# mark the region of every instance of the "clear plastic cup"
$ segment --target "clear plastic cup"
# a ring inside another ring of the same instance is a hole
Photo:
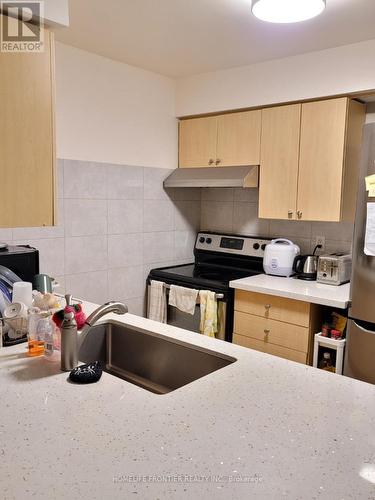
[[[43,355],[44,353],[44,334],[45,320],[49,321],[50,314],[36,309],[29,309],[28,326],[28,346],[29,350],[28,355],[33,357]]]

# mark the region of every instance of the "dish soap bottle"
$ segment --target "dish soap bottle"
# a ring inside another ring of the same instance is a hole
[[[66,306],[64,310],[64,318],[61,327],[61,371],[70,371],[77,367],[78,363],[78,341],[77,324],[75,320],[74,308],[70,306]]]

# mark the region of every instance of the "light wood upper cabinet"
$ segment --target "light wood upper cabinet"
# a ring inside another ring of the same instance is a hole
[[[54,169],[55,159],[54,136],[54,51],[53,34],[46,30],[45,35],[45,51],[41,53],[8,53],[0,52],[0,96],[1,102],[0,125],[0,170],[1,182],[0,211],[0,227],[15,227],[53,225],[55,214],[55,178]]]
[[[297,203],[300,219],[304,220],[327,221],[337,221],[354,217],[355,203],[355,198],[358,182],[358,166],[361,132],[364,116],[363,105],[347,98],[341,98],[323,101],[302,104],[300,155],[298,182],[298,194]],[[352,152],[352,157],[347,155],[349,146]],[[354,144],[354,134],[357,138]]]
[[[236,166],[259,165],[260,159],[261,116],[261,110],[257,110],[239,113],[234,113],[218,116],[218,126],[217,149],[216,159],[218,166]]]
[[[355,201],[358,182],[358,171],[362,129],[365,117],[365,108],[362,104],[347,97],[272,108],[263,110],[262,121],[262,145],[261,150],[259,214],[261,218],[289,219],[311,221],[330,221],[353,220],[355,212]]]
[[[188,119],[180,121],[179,136],[179,166],[183,168],[190,167],[258,165],[260,158],[261,111],[257,110],[239,113],[233,113],[210,117]]]
[[[216,158],[217,136],[217,116],[212,117],[196,118],[181,121],[179,125],[179,163],[180,167],[201,167],[214,166]]]
[[[362,132],[365,116],[365,105],[346,97],[232,113],[208,117],[187,119],[180,122],[179,137],[179,167],[233,166],[260,165],[259,218],[314,221],[337,221],[354,219]]]
[[[292,219],[296,217],[297,205],[297,186],[299,155],[300,127],[301,104],[297,104],[270,108],[262,110],[261,159],[259,198],[259,218]]]

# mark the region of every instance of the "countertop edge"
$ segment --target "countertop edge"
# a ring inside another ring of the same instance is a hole
[[[239,282],[241,280],[234,280],[229,283],[230,288],[246,291],[260,293],[292,299],[325,306],[336,307],[341,309],[345,309],[349,306],[350,302],[350,298],[345,301],[334,299],[324,298],[312,295],[303,295],[297,292],[293,292],[289,290],[278,290],[254,284],[247,284]]]

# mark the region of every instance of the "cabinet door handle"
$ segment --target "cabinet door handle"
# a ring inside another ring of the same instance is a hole
[[[293,216],[293,212],[294,211],[290,210],[288,212],[288,217],[290,220]]]
[[[215,163],[217,164],[215,165],[219,165],[221,162],[220,158],[219,160],[218,158]]]
[[[268,336],[270,332],[270,329],[264,329],[264,332],[265,336]]]
[[[213,159],[209,159],[208,164],[210,165],[214,164],[214,160]]]
[[[302,211],[297,211],[297,215],[298,219],[301,219],[303,214]]]
[[[271,308],[271,304],[266,304],[265,307],[266,310],[269,310]]]

